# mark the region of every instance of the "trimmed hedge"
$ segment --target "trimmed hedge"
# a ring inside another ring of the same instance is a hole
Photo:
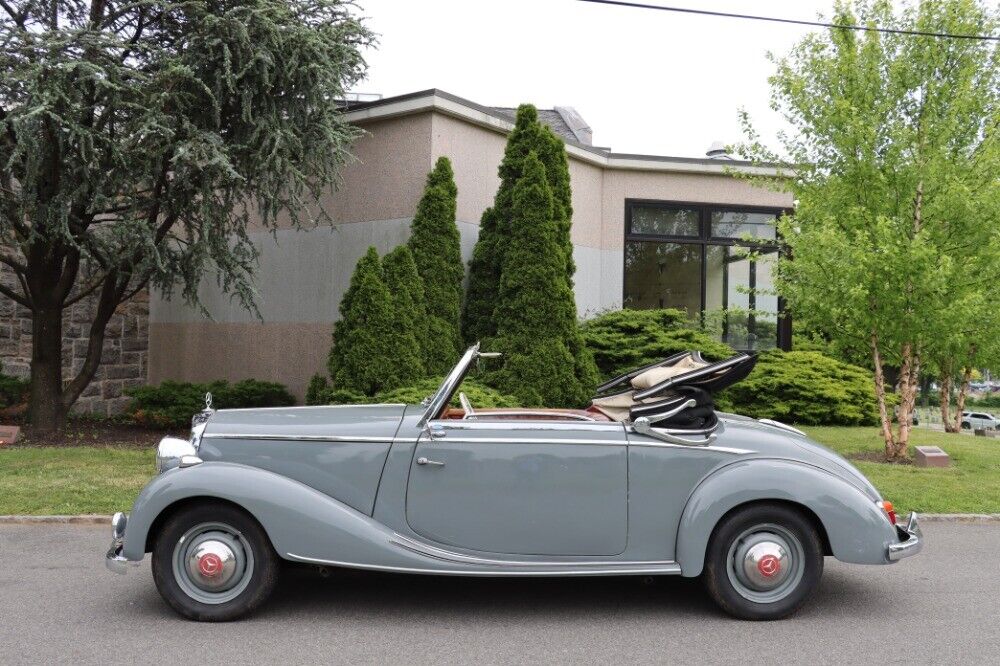
[[[205,392],[211,392],[213,397],[213,407],[217,409],[238,408],[277,407],[295,405],[295,399],[281,383],[248,379],[231,384],[225,380],[208,383],[194,383],[166,381],[158,386],[144,386],[130,389],[125,393],[132,399],[125,412],[138,424],[150,427],[181,427],[190,425],[191,417],[205,407]]]
[[[609,312],[584,322],[581,327],[584,343],[592,351],[601,375],[606,379],[619,375],[631,369],[647,365],[681,351],[700,350],[707,360],[721,360],[736,353],[729,347],[715,340],[705,333],[691,328],[684,312],[676,309],[654,309],[646,310],[624,309]]]
[[[566,274],[567,267],[564,249],[560,244],[561,222],[555,217],[552,191],[546,179],[545,167],[532,150],[522,162],[523,174],[514,186],[510,235],[505,252],[494,314],[496,337],[488,340],[487,349],[502,352],[499,369],[488,377],[489,383],[505,393],[516,396],[525,405],[553,407],[578,407],[587,403],[599,381],[598,371],[591,354],[580,337],[574,295]]]
[[[872,376],[867,370],[832,359],[817,352],[772,350],[760,354],[757,365],[747,378],[729,388],[717,397],[716,403],[721,410],[732,411],[756,418],[767,418],[804,425],[875,425],[879,419]]]
[[[462,350],[460,323],[464,270],[461,254],[461,238],[456,223],[457,188],[451,164],[447,157],[440,156],[429,174],[411,226],[411,234],[408,244],[424,287],[426,336],[420,341],[423,349],[425,370],[430,374],[446,373]]]

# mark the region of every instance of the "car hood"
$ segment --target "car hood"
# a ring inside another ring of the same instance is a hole
[[[295,439],[355,437],[362,441],[366,439],[390,439],[395,435],[406,407],[400,404],[386,405],[356,405],[217,410],[208,421],[204,435],[209,437],[226,435],[237,440],[239,435],[245,435],[247,439]]]
[[[793,459],[818,467],[839,477],[852,484],[875,501],[882,500],[879,492],[859,470],[841,455],[802,434],[788,428],[764,423],[748,417],[730,414],[719,414],[722,425],[716,445],[752,450],[756,456],[764,457]]]

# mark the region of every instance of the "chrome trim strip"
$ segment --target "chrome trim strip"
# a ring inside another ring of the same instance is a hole
[[[756,451],[738,448],[715,446],[689,446],[660,442],[650,442],[630,440],[569,438],[493,437],[448,437],[441,440],[422,440],[426,441],[440,441],[466,443],[498,443],[513,444],[520,443],[543,444],[573,444],[586,445],[655,447],[718,452],[738,455],[751,454]],[[417,435],[406,437],[338,436],[318,436],[275,434],[209,433],[204,433],[203,438],[285,441],[296,441],[322,443],[412,443],[418,439]]]
[[[528,444],[570,444],[616,446],[626,446],[628,443],[626,439],[617,440],[609,439],[558,438],[506,437],[454,437],[449,435],[440,439],[436,438],[432,440],[420,440],[424,442],[434,442],[447,443],[451,442],[466,443],[492,443],[515,444],[523,443]]]
[[[338,443],[391,443],[395,441],[393,437],[357,436],[311,435],[268,434],[256,433],[226,433],[204,433],[202,439],[232,439],[300,441]]]
[[[614,566],[621,562],[614,560],[598,560],[594,561],[580,560],[544,561],[516,560],[506,560],[480,557],[459,553],[423,543],[399,534],[395,532],[389,542],[394,545],[427,556],[452,562],[490,566],[533,567],[550,567],[571,566],[580,567],[603,566]],[[628,561],[623,564],[630,565],[657,566],[675,564],[674,561]]]
[[[806,433],[792,426],[775,420],[763,418],[757,420],[761,423],[805,437],[807,436]]]
[[[683,445],[657,441],[655,442],[644,442],[629,440],[629,446],[660,448],[667,448],[680,449],[690,451],[707,451],[719,453],[724,453],[736,455],[747,455],[757,453],[753,450],[711,445]]]
[[[214,410],[221,412],[254,411],[271,410],[295,410],[318,409],[345,408],[370,407],[406,407],[406,403],[366,403],[362,404],[342,404],[320,405],[304,405],[280,407],[263,407],[241,408],[229,408]]]
[[[559,430],[582,431],[607,431],[610,427],[624,432],[624,423],[612,421],[596,421],[562,422],[547,419],[536,421],[519,419],[515,420],[498,419],[494,421],[489,420],[488,414],[477,413],[476,421],[464,420],[442,419],[431,420],[430,425],[448,430],[457,430],[461,429],[474,430]]]
[[[564,569],[555,568],[534,570],[474,569],[441,569],[355,563],[302,556],[292,553],[286,553],[286,558],[306,563],[360,569],[382,571],[439,575],[490,576],[567,576],[578,575],[587,576],[592,575],[681,574],[681,566],[675,563],[649,566],[636,566],[631,562],[621,562],[621,568],[609,568],[579,569],[568,567]]]

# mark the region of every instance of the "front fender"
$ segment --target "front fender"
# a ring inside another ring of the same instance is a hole
[[[896,532],[881,509],[859,489],[837,475],[807,463],[780,459],[752,459],[727,465],[708,476],[696,488],[687,502],[678,526],[676,559],[681,566],[683,576],[698,576],[702,571],[709,539],[720,519],[733,508],[754,501],[779,500],[801,505],[812,511],[819,519],[825,529],[834,557],[845,562],[867,564],[887,564],[887,546],[897,541]]]
[[[192,467],[172,469],[154,478],[140,493],[134,504],[127,524],[123,553],[128,560],[137,561],[143,558],[149,530],[158,516],[177,501],[198,497],[218,498],[237,504],[253,515],[267,533],[277,553],[283,557],[293,554],[339,559],[349,562],[367,562],[390,565],[396,564],[387,548],[392,532],[366,515],[302,483],[259,468],[224,462],[205,462]]]

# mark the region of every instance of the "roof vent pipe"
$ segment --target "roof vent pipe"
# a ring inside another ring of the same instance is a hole
[[[728,153],[724,144],[720,141],[714,141],[706,152],[706,156],[711,159],[727,160],[731,160],[733,159]]]

